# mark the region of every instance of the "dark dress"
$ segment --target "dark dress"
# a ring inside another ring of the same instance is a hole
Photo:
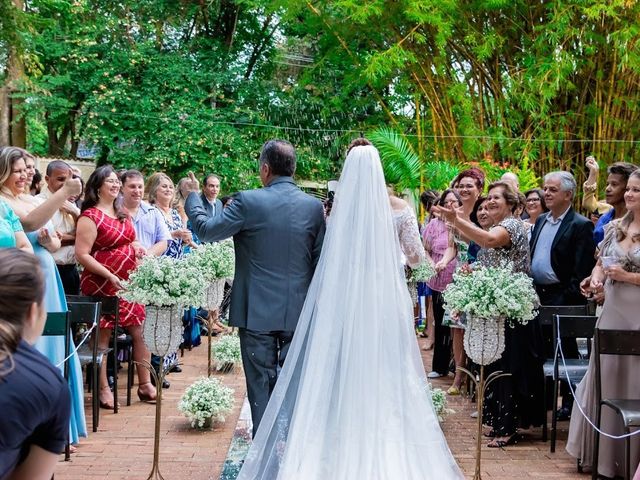
[[[542,338],[538,322],[534,319],[523,325],[517,322],[515,328],[505,326],[505,349],[501,359],[485,367],[485,378],[492,372],[499,370],[512,375],[497,380],[490,385],[486,394],[483,417],[483,423],[491,426],[497,437],[509,436],[515,434],[518,428],[525,428],[542,425],[544,418],[540,405],[543,400],[543,368],[544,357],[541,353]],[[526,229],[520,220],[510,217],[496,225],[506,229],[511,239],[511,246],[480,250],[476,263],[485,266],[497,266],[506,261],[512,263],[514,272],[530,273],[530,256]]]

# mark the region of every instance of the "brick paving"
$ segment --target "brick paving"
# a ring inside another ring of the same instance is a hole
[[[233,436],[245,393],[244,378],[241,370],[218,376],[227,385],[235,389],[235,407],[226,422],[206,431],[193,430],[177,409],[179,398],[186,387],[198,377],[206,374],[206,349],[204,345],[185,353],[182,360],[183,373],[168,375],[172,387],[164,391],[161,436],[160,472],[168,480],[193,479],[218,480]],[[98,432],[91,433],[90,395],[85,398],[89,437],[82,440],[70,462],[59,461],[54,478],[60,480],[101,479],[145,480],[151,468],[153,453],[153,439],[155,406],[139,402],[134,392],[131,406],[124,405],[127,390],[120,388],[120,401],[123,405],[117,415],[102,409]],[[483,447],[482,477],[486,479],[503,480],[517,478],[545,478],[557,480],[587,480],[587,475],[577,473],[575,461],[564,452],[564,443],[569,422],[561,422],[556,453],[550,454],[548,443],[542,443],[540,429],[525,431],[521,442],[502,450]],[[449,407],[456,411],[444,419],[443,428],[451,449],[468,479],[472,478],[475,466],[475,420],[469,417],[476,406],[463,397],[450,397]],[[434,379],[433,386],[447,389],[449,380]],[[426,366],[431,364],[431,352],[421,351]],[[121,371],[121,386],[126,375]]]

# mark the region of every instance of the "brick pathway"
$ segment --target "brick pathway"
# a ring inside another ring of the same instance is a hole
[[[241,371],[219,376],[225,384],[237,390],[235,407],[225,423],[207,431],[192,430],[187,420],[177,410],[178,401],[185,388],[198,377],[206,373],[206,349],[203,345],[184,355],[182,373],[168,375],[172,387],[164,391],[160,470],[166,480],[195,479],[218,480],[229,448],[245,393],[244,378]],[[146,479],[152,464],[155,406],[138,402],[134,390],[132,404],[129,408],[123,404],[118,415],[102,409],[98,433],[92,433],[89,425],[89,438],[82,440],[70,462],[59,462],[55,477],[59,480],[98,479]],[[586,480],[588,476],[577,474],[575,462],[563,451],[568,422],[562,422],[556,454],[549,453],[549,445],[541,442],[540,429],[524,432],[524,441],[503,450],[483,448],[483,478],[501,480],[517,478],[550,478],[556,480]],[[449,405],[457,412],[444,419],[443,428],[453,453],[468,478],[472,478],[475,464],[475,421],[469,417],[475,406],[466,399],[453,397]],[[437,379],[433,382],[434,387],[448,388],[448,381]],[[425,364],[430,365],[431,352],[422,351]],[[87,396],[87,422],[91,422],[90,403]],[[124,388],[120,394],[121,404],[127,398]]]

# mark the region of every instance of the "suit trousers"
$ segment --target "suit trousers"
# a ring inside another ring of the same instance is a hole
[[[448,375],[452,355],[451,350],[452,346],[451,331],[450,326],[443,326],[444,310],[444,300],[441,292],[432,291],[432,300],[434,319],[434,344],[432,366],[432,370],[444,376]]]
[[[280,368],[283,366],[294,332],[286,331],[260,332],[239,327],[239,334],[243,366],[245,373],[248,399],[251,409],[254,437],[267,405],[270,396],[275,386]]]

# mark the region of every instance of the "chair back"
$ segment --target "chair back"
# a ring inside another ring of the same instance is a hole
[[[68,307],[70,315],[70,323],[73,325],[84,323],[91,325],[98,323],[101,313],[101,303],[96,301],[88,302],[82,302],[68,301]]]
[[[68,312],[48,312],[47,314],[45,326],[42,335],[45,336],[68,336],[69,328],[69,317]]]
[[[48,312],[47,315],[44,329],[42,335],[45,336],[64,336],[64,360],[69,356],[70,348],[70,333],[69,312]],[[63,368],[63,374],[65,379],[68,380],[68,362],[65,360]]]
[[[596,328],[594,333],[595,369],[596,405],[600,405],[602,400],[601,367],[600,355],[640,355],[640,331],[636,330],[613,330]]]
[[[589,315],[563,315],[553,314],[553,331],[554,345],[557,343],[558,335],[561,339],[566,338],[585,338],[589,339],[594,337],[595,331],[595,325],[598,317]]]
[[[579,316],[590,315],[593,313],[590,304],[585,304],[583,305],[560,306],[550,305],[541,305],[538,309],[538,320],[540,325],[546,325],[551,326],[554,322],[554,315],[573,316]]]

